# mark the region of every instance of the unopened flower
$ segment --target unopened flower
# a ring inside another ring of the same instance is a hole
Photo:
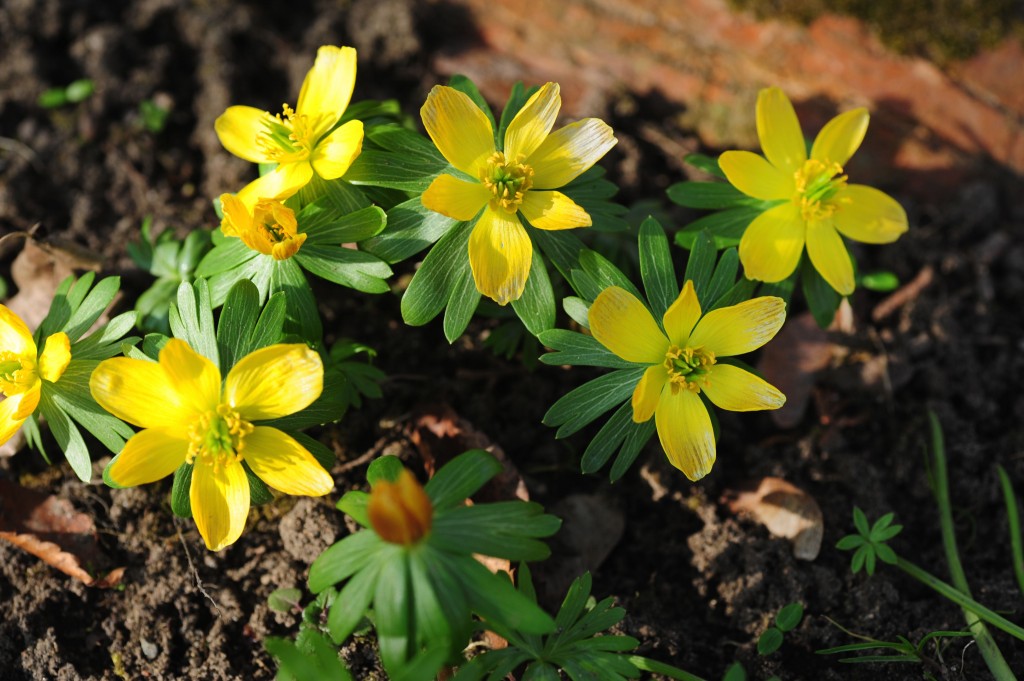
[[[246,246],[265,255],[270,255],[277,260],[284,260],[294,255],[306,240],[306,234],[298,232],[298,226],[294,211],[275,199],[260,199],[251,210],[235,195],[225,194],[220,197],[224,215],[221,228],[225,236],[240,238]]]
[[[699,394],[703,392],[712,403],[723,409],[734,411],[777,409],[785,403],[785,397],[779,390],[746,370],[720,359],[753,351],[773,338],[785,320],[785,302],[780,298],[767,295],[703,314],[691,281],[687,281],[680,295],[664,314],[661,328],[645,305],[628,291],[618,287],[605,288],[589,309],[589,322],[594,338],[620,358],[649,366],[638,383],[632,396],[633,421],[640,424],[654,417],[660,441],[671,463],[692,480],[698,480],[710,471],[716,459],[716,442],[710,416]]]
[[[491,121],[467,95],[451,87],[434,86],[420,112],[425,128],[442,155],[458,170],[475,179],[471,181],[444,174],[437,176],[422,196],[423,206],[462,222],[477,219],[468,243],[469,260],[477,290],[502,305],[522,297],[532,262],[532,243],[518,216],[520,212],[533,227],[549,231],[591,226],[591,216],[564,193],[556,191],[586,171],[617,142],[609,125],[596,118],[582,120],[550,133],[561,105],[558,84],[546,83],[526,103],[507,127],[501,150],[496,149]]]
[[[860,108],[842,113],[829,121],[816,137],[809,158],[800,125],[789,99],[778,87],[761,90],[757,103],[756,118],[758,135],[765,157],[746,151],[727,151],[720,156],[719,164],[729,181],[742,192],[757,199],[784,202],[763,212],[750,223],[740,240],[739,253],[747,277],[768,282],[778,282],[788,277],[796,269],[805,245],[812,264],[831,287],[844,296],[852,293],[855,287],[853,267],[841,235],[856,241],[874,244],[893,242],[908,229],[907,216],[900,204],[886,194],[869,186],[848,183],[843,167],[862,143],[870,119],[867,110]]]
[[[89,379],[92,395],[104,409],[123,420],[142,428],[107,466],[103,478],[114,487],[128,487],[157,481],[171,474],[184,463],[193,464],[190,492],[192,514],[208,548],[217,551],[235,542],[243,531],[250,504],[250,488],[243,461],[258,478],[285,494],[319,496],[329,493],[334,481],[309,452],[291,436],[273,427],[256,425],[252,422],[283,417],[307,408],[322,392],[323,367],[319,356],[303,344],[278,344],[254,351],[237,362],[222,384],[219,368],[180,339],[171,339],[159,353],[159,362],[128,358],[115,358],[102,361]]]
[[[39,353],[31,333],[21,318],[4,305],[0,304],[0,393],[5,397],[0,402],[0,445],[8,441],[39,406],[43,380],[55,384],[61,377],[71,361],[70,340],[66,333],[61,332],[51,335],[46,339],[42,353]]]
[[[295,110],[285,103],[282,114],[274,115],[249,106],[231,106],[215,122],[216,133],[224,147],[233,154],[254,163],[277,163],[276,168],[243,188],[237,196],[251,209],[260,198],[287,198],[307,184],[315,173],[326,180],[341,178],[361,152],[363,137],[363,123],[358,120],[351,120],[335,128],[348,105],[353,91],[356,71],[356,50],[349,47],[321,46],[318,51],[314,65],[305,77]]]
[[[428,496],[413,474],[408,469],[403,469],[395,483],[380,479],[374,484],[368,501],[367,512],[371,525],[376,533],[387,542],[404,545],[415,544],[428,534],[431,528],[433,516],[433,507]]]

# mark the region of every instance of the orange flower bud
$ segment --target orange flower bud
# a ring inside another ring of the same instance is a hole
[[[396,482],[392,483],[382,479],[374,484],[369,499],[367,510],[371,525],[380,537],[390,543],[409,545],[416,543],[429,533],[432,522],[433,508],[429,498],[413,474],[404,468]]]

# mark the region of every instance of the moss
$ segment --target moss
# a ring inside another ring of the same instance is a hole
[[[1024,12],[1018,0],[906,0],[899,2],[881,2],[877,0],[731,0],[736,7],[753,11],[759,18],[783,17],[806,24],[825,13],[839,13],[859,18],[869,25],[888,46],[901,53],[924,56],[941,64],[971,57],[981,49],[992,46],[1008,35],[1024,36]]]

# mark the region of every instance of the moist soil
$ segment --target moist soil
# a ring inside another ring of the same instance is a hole
[[[99,482],[104,459],[96,460],[92,485],[81,484],[64,462],[49,466],[33,451],[0,461],[0,475],[66,500],[93,519],[109,563],[127,568],[120,589],[88,588],[7,543],[0,543],[0,676],[4,679],[270,679],[276,673],[262,640],[295,633],[296,617],[268,609],[266,597],[277,588],[302,587],[312,558],[352,529],[332,504],[344,491],[364,487],[366,463],[387,452],[422,470],[422,458],[410,436],[417,414],[447,406],[486,440],[500,446],[522,475],[532,498],[568,518],[551,560],[537,573],[549,608],[580,569],[593,570],[596,597],[612,596],[629,612],[619,630],[641,640],[640,653],[715,680],[737,659],[754,679],[821,680],[960,679],[990,678],[976,645],[961,639],[925,650],[927,665],[846,665],[814,651],[857,641],[837,626],[884,641],[964,628],[962,611],[895,569],[881,565],[874,577],[849,572],[849,555],[832,548],[850,529],[855,505],[873,519],[893,510],[906,529],[892,544],[905,557],[948,580],[926,460],[929,407],[937,413],[946,431],[952,497],[965,566],[976,599],[1019,620],[1021,597],[1012,573],[1006,517],[994,466],[1002,463],[1019,490],[1024,489],[1024,353],[1024,248],[1019,179],[985,165],[975,181],[940,199],[912,195],[900,185],[885,187],[907,207],[912,230],[893,246],[859,251],[864,270],[891,270],[905,283],[930,269],[931,281],[877,322],[871,316],[886,295],[858,290],[848,331],[832,333],[833,360],[817,377],[806,412],[793,428],[778,428],[769,415],[721,413],[719,460],[710,476],[692,485],[668,464],[654,441],[620,482],[578,474],[579,457],[595,428],[561,442],[540,421],[549,404],[593,374],[498,357],[481,343],[497,322],[475,320],[464,337],[448,346],[439,323],[412,329],[401,324],[398,294],[371,296],[324,286],[317,291],[329,339],[351,337],[377,348],[384,395],[314,434],[337,451],[336,494],[321,500],[282,498],[252,511],[248,528],[236,544],[217,554],[206,551],[193,523],[174,519],[168,505],[169,483],[112,491]],[[252,168],[222,150],[212,122],[229,104],[245,103],[273,111],[294,96],[319,44],[352,44],[361,50],[355,98],[395,98],[413,113],[440,76],[429,69],[434,57],[475,46],[473,22],[458,4],[384,0],[303,3],[7,0],[0,13],[0,229],[4,233],[38,226],[35,238],[85,251],[124,281],[123,309],[148,285],[148,275],[135,269],[123,250],[146,217],[178,234],[217,225],[210,198],[242,186]],[[622,141],[605,163],[625,205],[663,195],[665,185],[680,179],[677,160],[637,133],[648,125],[674,125],[664,106],[638,97],[628,107],[610,98],[603,113]],[[722,503],[726,492],[765,476],[781,476],[816,498],[824,516],[824,543],[816,561],[796,560],[790,544]],[[779,608],[797,600],[808,615],[772,656],[758,657],[755,642]],[[45,110],[35,103],[41,91],[82,78],[93,79],[97,92],[77,105]],[[357,678],[381,678],[370,639],[358,639],[343,651]],[[138,108],[147,99],[171,111],[163,131],[147,131]],[[1011,668],[1024,671],[1024,644],[995,633]],[[16,248],[0,244],[0,272],[8,280]],[[670,134],[698,148],[693,132],[673,127]],[[394,279],[399,290],[413,269],[405,264]],[[677,210],[668,213],[677,225],[693,216]],[[602,513],[579,512],[581,497]]]

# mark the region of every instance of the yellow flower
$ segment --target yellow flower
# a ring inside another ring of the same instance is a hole
[[[220,198],[224,216],[221,226],[224,236],[240,238],[246,246],[265,255],[270,255],[277,260],[284,260],[294,255],[305,241],[307,234],[296,231],[298,227],[294,211],[275,199],[259,199],[251,211],[236,195],[223,194]]]
[[[36,409],[41,397],[42,381],[54,383],[60,379],[71,360],[69,337],[63,331],[47,337],[42,354],[38,354],[37,347],[32,336],[24,322],[10,309],[0,303],[0,393],[5,397],[0,402],[0,446],[8,441]]]
[[[429,533],[432,524],[433,508],[431,501],[413,474],[404,468],[395,483],[384,480],[380,480],[374,484],[368,501],[367,512],[372,527],[381,538],[388,542],[407,546],[416,543]]]
[[[212,362],[193,351],[185,341],[172,338],[160,352],[158,363],[139,359],[115,358],[102,361],[90,378],[90,389],[95,400],[111,414],[141,428],[107,467],[103,476],[112,486],[127,487],[154,482],[172,474],[182,463],[194,463],[190,491],[191,508],[199,531],[210,550],[217,551],[235,542],[243,531],[250,504],[249,484],[242,461],[268,485],[287,494],[317,496],[329,493],[334,481],[309,452],[292,437],[275,428],[251,423],[286,416],[306,408],[322,393],[323,366],[319,356],[303,344],[278,344],[254,351],[240,360],[229,372],[222,388],[220,372]]]
[[[590,215],[565,194],[555,191],[585,172],[617,142],[609,125],[595,118],[582,120],[550,133],[561,105],[558,84],[546,83],[526,103],[507,127],[502,150],[496,150],[491,121],[467,95],[448,86],[434,86],[420,112],[425,128],[442,155],[457,169],[475,180],[470,182],[450,175],[438,175],[422,196],[423,206],[457,220],[470,221],[484,208],[471,234],[468,247],[470,263],[477,290],[503,305],[522,296],[532,263],[532,242],[516,213],[521,212],[533,227],[549,231],[591,226]]]
[[[305,78],[294,110],[287,104],[283,105],[283,113],[275,116],[250,106],[231,106],[215,122],[215,129],[223,146],[234,155],[255,163],[278,163],[276,169],[244,187],[238,196],[250,210],[260,198],[288,198],[309,182],[315,171],[320,177],[329,180],[341,177],[361,152],[363,137],[363,123],[353,119],[333,130],[348,105],[353,91],[356,71],[356,50],[349,47],[321,46],[318,51],[314,65]]]
[[[610,287],[602,291],[589,310],[590,329],[595,339],[619,357],[631,362],[650,365],[637,385],[632,397],[633,421],[641,424],[654,416],[660,441],[670,461],[691,480],[698,480],[710,471],[716,459],[716,444],[710,416],[699,394],[702,390],[714,405],[733,412],[780,408],[785,402],[784,394],[762,379],[735,365],[719,362],[720,358],[751,352],[768,342],[780,328],[785,318],[785,303],[781,298],[765,296],[703,314],[691,281],[687,281],[680,295],[663,316],[664,333],[645,305],[630,293],[620,287]]]
[[[758,199],[784,202],[762,213],[748,226],[741,239],[739,254],[748,278],[772,282],[786,279],[796,268],[805,244],[811,263],[832,288],[844,296],[852,293],[855,287],[853,267],[840,234],[856,241],[874,244],[893,242],[908,229],[907,216],[900,204],[883,192],[864,185],[848,184],[842,168],[859,147],[866,133],[869,117],[865,108],[859,108],[837,115],[817,134],[808,159],[803,135],[792,104],[778,87],[762,89],[757,100],[756,119],[758,135],[765,158],[747,151],[727,151],[720,156],[719,164],[729,181],[743,193]]]

